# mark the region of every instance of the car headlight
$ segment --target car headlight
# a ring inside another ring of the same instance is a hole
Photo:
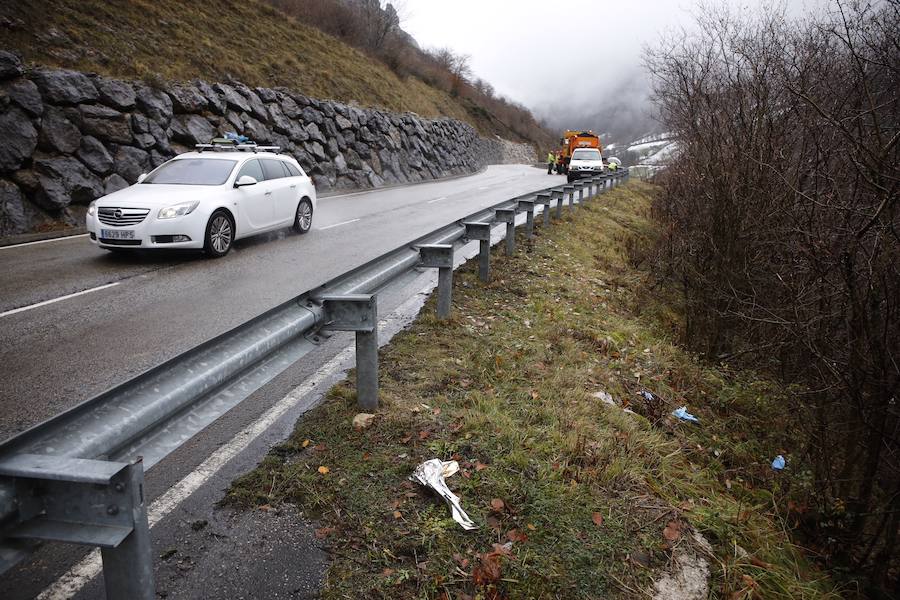
[[[87,211],[88,216],[93,216],[96,212],[96,201],[92,201],[89,205]]]
[[[160,209],[158,213],[158,219],[169,219],[186,215],[194,211],[199,204],[199,201],[194,201],[192,202],[187,202],[178,204]]]

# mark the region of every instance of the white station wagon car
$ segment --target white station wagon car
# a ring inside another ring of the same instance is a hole
[[[273,152],[276,148],[239,145],[223,148],[204,144],[199,151],[184,153],[161,165],[129,187],[100,198],[90,204],[85,222],[92,242],[108,250],[139,249],[203,249],[210,257],[222,257],[229,251],[234,240],[290,226],[300,233],[309,231],[316,206],[316,189],[311,181],[294,158]]]

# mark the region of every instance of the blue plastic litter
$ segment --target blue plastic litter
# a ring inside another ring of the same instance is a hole
[[[774,458],[771,465],[774,470],[783,470],[786,465],[786,459],[781,455],[779,455]]]
[[[240,144],[242,144],[251,141],[247,136],[237,134],[234,132],[227,132],[223,135],[226,139],[233,140]]]
[[[675,410],[672,414],[676,417],[682,420],[695,423],[699,423],[699,419],[687,411],[686,405]]]

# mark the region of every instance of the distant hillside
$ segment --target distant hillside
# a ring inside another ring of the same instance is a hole
[[[511,140],[542,144],[541,135],[525,137],[504,123],[501,118],[468,99],[452,95],[411,76],[401,78],[381,62],[316,29],[292,19],[269,4],[255,0],[217,0],[206,2],[184,2],[177,0],[136,0],[109,2],[105,0],[43,0],[39,2],[0,0],[0,31],[3,47],[19,52],[27,62],[88,71],[121,78],[163,79],[177,81],[195,79],[226,80],[232,77],[255,86],[292,88],[312,97],[325,98],[400,111],[411,111],[427,117],[446,116],[470,122],[484,135],[495,134]]]

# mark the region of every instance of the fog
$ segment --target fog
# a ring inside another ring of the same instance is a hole
[[[678,0],[569,0],[563,3],[532,0],[459,0],[436,2],[432,0],[399,0],[402,27],[425,48],[448,47],[459,53],[470,55],[473,74],[491,83],[497,92],[528,107],[550,130],[588,129],[607,134],[607,142],[626,142],[659,130],[650,100],[650,80],[641,63],[644,46],[658,47],[664,34],[690,30],[700,9],[698,2]],[[788,0],[770,3],[775,7],[783,7],[788,14],[798,15],[808,10],[827,10],[829,0]],[[756,10],[760,3],[743,0],[718,0],[738,10]]]

